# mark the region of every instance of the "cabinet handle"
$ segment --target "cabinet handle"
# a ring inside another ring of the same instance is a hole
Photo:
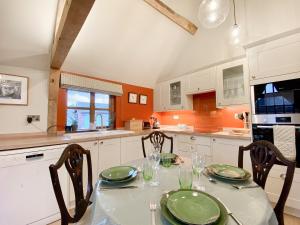
[[[193,136],[191,136],[190,138],[191,140],[195,140],[197,139]]]
[[[254,75],[252,75],[252,78],[255,79],[257,77]]]
[[[101,141],[100,144],[103,144],[103,141]]]
[[[212,141],[215,142],[217,140],[213,138]]]
[[[94,142],[94,146],[97,145],[97,142]]]
[[[26,155],[26,159],[28,160],[33,159],[38,159],[43,157],[45,155],[42,153],[40,153],[38,154]]]
[[[286,176],[286,174],[280,174],[280,178],[284,180],[285,180]]]

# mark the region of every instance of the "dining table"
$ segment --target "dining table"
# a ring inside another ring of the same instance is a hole
[[[128,185],[138,186],[136,188],[110,189],[102,189],[102,183],[100,179],[95,186],[91,200],[91,215],[88,224],[96,225],[170,225],[161,213],[160,202],[162,195],[170,191],[179,189],[178,175],[180,165],[173,165],[167,168],[160,166],[158,171],[159,177],[158,176],[159,183],[157,186],[153,186],[143,180],[143,174],[139,172],[135,180]],[[278,225],[275,213],[265,192],[261,187],[242,189],[240,190],[235,188],[229,183],[223,182],[219,180],[215,182],[209,181],[208,177],[202,174],[200,180],[203,191],[221,201],[243,225]],[[142,167],[145,159],[141,159],[125,164],[138,168],[140,172]],[[151,212],[149,207],[150,203],[156,204],[155,217],[155,224],[151,219]],[[229,215],[227,225],[237,225],[236,221],[232,219]],[[184,161],[185,166],[190,163],[188,159]],[[195,184],[199,181],[194,181]]]

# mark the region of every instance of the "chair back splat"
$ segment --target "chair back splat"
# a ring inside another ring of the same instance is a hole
[[[239,148],[239,153],[238,166],[243,169],[243,156],[245,151],[250,151],[250,155],[252,166],[253,180],[264,189],[270,171],[274,165],[280,165],[286,167],[286,172],[283,187],[278,201],[274,209],[277,218],[280,225],[284,225],[284,219],[283,215],[285,203],[286,203],[293,180],[296,163],[295,161],[291,161],[285,158],[279,150],[271,143],[267,141],[257,141],[245,147],[241,146]]]
[[[90,152],[91,151],[83,149],[80,145],[76,144],[71,144],[64,150],[60,158],[56,164],[49,167],[52,183],[56,198],[60,209],[61,217],[61,224],[66,225],[70,223],[75,223],[79,221],[83,216],[87,209],[90,203],[90,198],[93,191],[92,182],[92,168]],[[72,184],[74,189],[75,197],[75,213],[72,218],[69,213],[66,206],[62,192],[58,175],[58,171],[64,164],[71,178]],[[82,177],[83,167],[84,155],[86,155],[88,176],[87,191],[85,195],[83,189],[83,175]]]

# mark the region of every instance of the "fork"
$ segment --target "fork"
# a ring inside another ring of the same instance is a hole
[[[250,188],[257,188],[261,186],[257,185],[247,185],[243,186],[239,185],[233,185],[231,186],[239,190]]]
[[[152,202],[150,202],[150,206],[149,204],[151,215],[151,223],[152,225],[156,225],[155,218],[155,212],[157,208],[157,207],[156,203]]]

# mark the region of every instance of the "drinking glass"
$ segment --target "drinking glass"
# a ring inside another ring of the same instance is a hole
[[[170,156],[169,156],[166,154],[162,154],[161,159],[162,157],[162,166],[167,168],[171,166],[171,160]]]
[[[153,175],[153,180],[151,181],[151,185],[154,186],[160,185],[159,184],[159,170],[160,156],[160,152],[155,149],[154,150],[149,156],[149,160],[152,166],[154,172]]]
[[[201,153],[195,152],[192,156],[192,163],[193,173],[196,177],[197,175],[197,183],[196,187],[199,189],[204,191],[205,188],[201,181],[201,174],[205,167],[205,156],[200,154]]]
[[[148,181],[152,180],[153,176],[153,166],[151,162],[149,162],[151,161],[147,159],[144,163],[143,166],[143,178],[145,182],[150,182]]]
[[[193,180],[193,176],[192,169],[189,167],[181,166],[179,169],[179,181],[180,189],[191,189],[192,187]]]

